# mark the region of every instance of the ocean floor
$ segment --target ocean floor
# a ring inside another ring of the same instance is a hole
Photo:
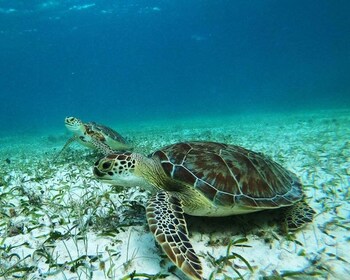
[[[297,174],[303,181],[307,200],[317,213],[313,223],[292,234],[285,234],[281,230],[274,211],[266,211],[253,214],[218,218],[187,217],[191,241],[202,262],[205,279],[349,279],[350,271],[350,191],[350,110],[281,114],[238,115],[212,119],[189,119],[128,124],[106,123],[128,138],[139,152],[148,153],[164,145],[187,140],[211,140],[239,145],[265,154]],[[56,155],[70,136],[62,121],[62,130],[29,134],[8,135],[0,137],[0,279],[187,279],[165,256],[155,242],[146,223],[144,206],[149,195],[139,188],[125,189],[96,181],[92,174],[92,166],[100,155],[75,143],[54,161]]]

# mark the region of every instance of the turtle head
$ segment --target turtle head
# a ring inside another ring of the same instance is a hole
[[[84,132],[85,131],[85,127],[83,123],[80,119],[73,117],[66,117],[65,120],[65,125],[68,130],[76,134],[79,134]]]
[[[98,160],[95,164],[93,170],[94,175],[97,179],[110,184],[118,185],[126,187],[132,187],[139,186],[146,189],[149,189],[151,185],[140,172],[139,163],[141,158],[147,159],[145,157],[139,154],[126,152],[126,153],[111,154]]]

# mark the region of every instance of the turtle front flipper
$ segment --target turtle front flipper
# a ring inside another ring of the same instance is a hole
[[[159,192],[149,200],[146,209],[148,223],[151,231],[154,235],[157,241],[161,246],[163,250],[171,260],[177,266],[187,275],[193,279],[202,279],[202,267],[200,261],[191,244],[188,237],[188,233],[181,202],[179,199],[166,192]]]
[[[287,230],[291,230],[292,231],[297,230],[304,226],[307,223],[312,222],[314,214],[317,213],[303,200],[302,200],[287,208],[285,213],[285,221],[287,228]]]
[[[62,149],[60,151],[55,157],[53,160],[53,162],[57,162],[56,161],[61,155],[68,147],[68,146],[72,145],[70,144],[78,139],[76,138],[78,137],[74,136],[70,138],[69,138],[66,142]]]

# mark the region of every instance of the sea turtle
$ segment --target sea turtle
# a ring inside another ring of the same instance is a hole
[[[79,119],[74,117],[65,117],[65,125],[69,131],[73,132],[74,136],[68,140],[60,152],[59,156],[72,142],[77,141],[83,145],[92,149],[96,149],[105,155],[118,151],[124,151],[131,150],[131,147],[127,143],[125,139],[117,132],[110,128],[100,124],[94,122],[84,123]]]
[[[184,213],[196,216],[224,216],[249,213],[267,209],[278,209],[284,207],[284,220],[290,230],[298,229],[306,223],[312,221],[314,212],[305,202],[301,183],[297,176],[280,165],[263,155],[238,146],[212,142],[197,142],[193,141],[173,144],[162,148],[154,152],[147,157],[140,154],[127,152],[109,155],[97,161],[93,170],[95,177],[106,182],[127,187],[139,186],[154,193],[148,202],[146,208],[147,220],[151,231],[166,254],[183,272],[193,279],[202,279],[202,266],[189,240]]]

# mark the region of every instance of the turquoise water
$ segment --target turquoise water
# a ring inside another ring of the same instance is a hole
[[[20,1],[0,0],[0,277],[30,279],[132,279],[123,277],[135,273],[164,273],[174,280],[169,263],[155,246],[154,238],[147,228],[143,207],[149,195],[138,188],[120,189],[95,180],[91,170],[99,154],[75,143],[58,157],[58,153],[72,135],[64,126],[65,116],[76,116],[85,122],[94,121],[112,127],[128,139],[138,152],[147,154],[165,145],[181,141],[195,140],[216,141],[239,145],[264,154],[295,173],[303,182],[306,199],[317,213],[312,223],[296,233],[287,237],[263,215],[212,221],[188,218],[191,239],[202,261],[206,279],[227,279],[224,273],[236,278],[238,270],[246,279],[273,279],[291,274],[302,279],[347,279],[350,272],[349,246],[350,212],[350,72],[350,32],[349,1],[305,1],[251,0],[179,1],[43,0]],[[246,247],[234,246],[230,249],[253,265],[252,271],[247,269],[246,263],[232,259],[223,261],[229,250],[228,241],[241,240],[246,237]]]
[[[16,1],[2,0],[0,4],[0,126],[6,135],[9,131],[29,131],[62,127],[63,117],[70,115],[103,123],[124,123],[142,120],[168,120],[186,117],[204,117],[262,112],[283,112],[324,108],[347,108],[350,103],[349,59],[350,21],[348,14],[350,3],[345,1],[207,1]]]

